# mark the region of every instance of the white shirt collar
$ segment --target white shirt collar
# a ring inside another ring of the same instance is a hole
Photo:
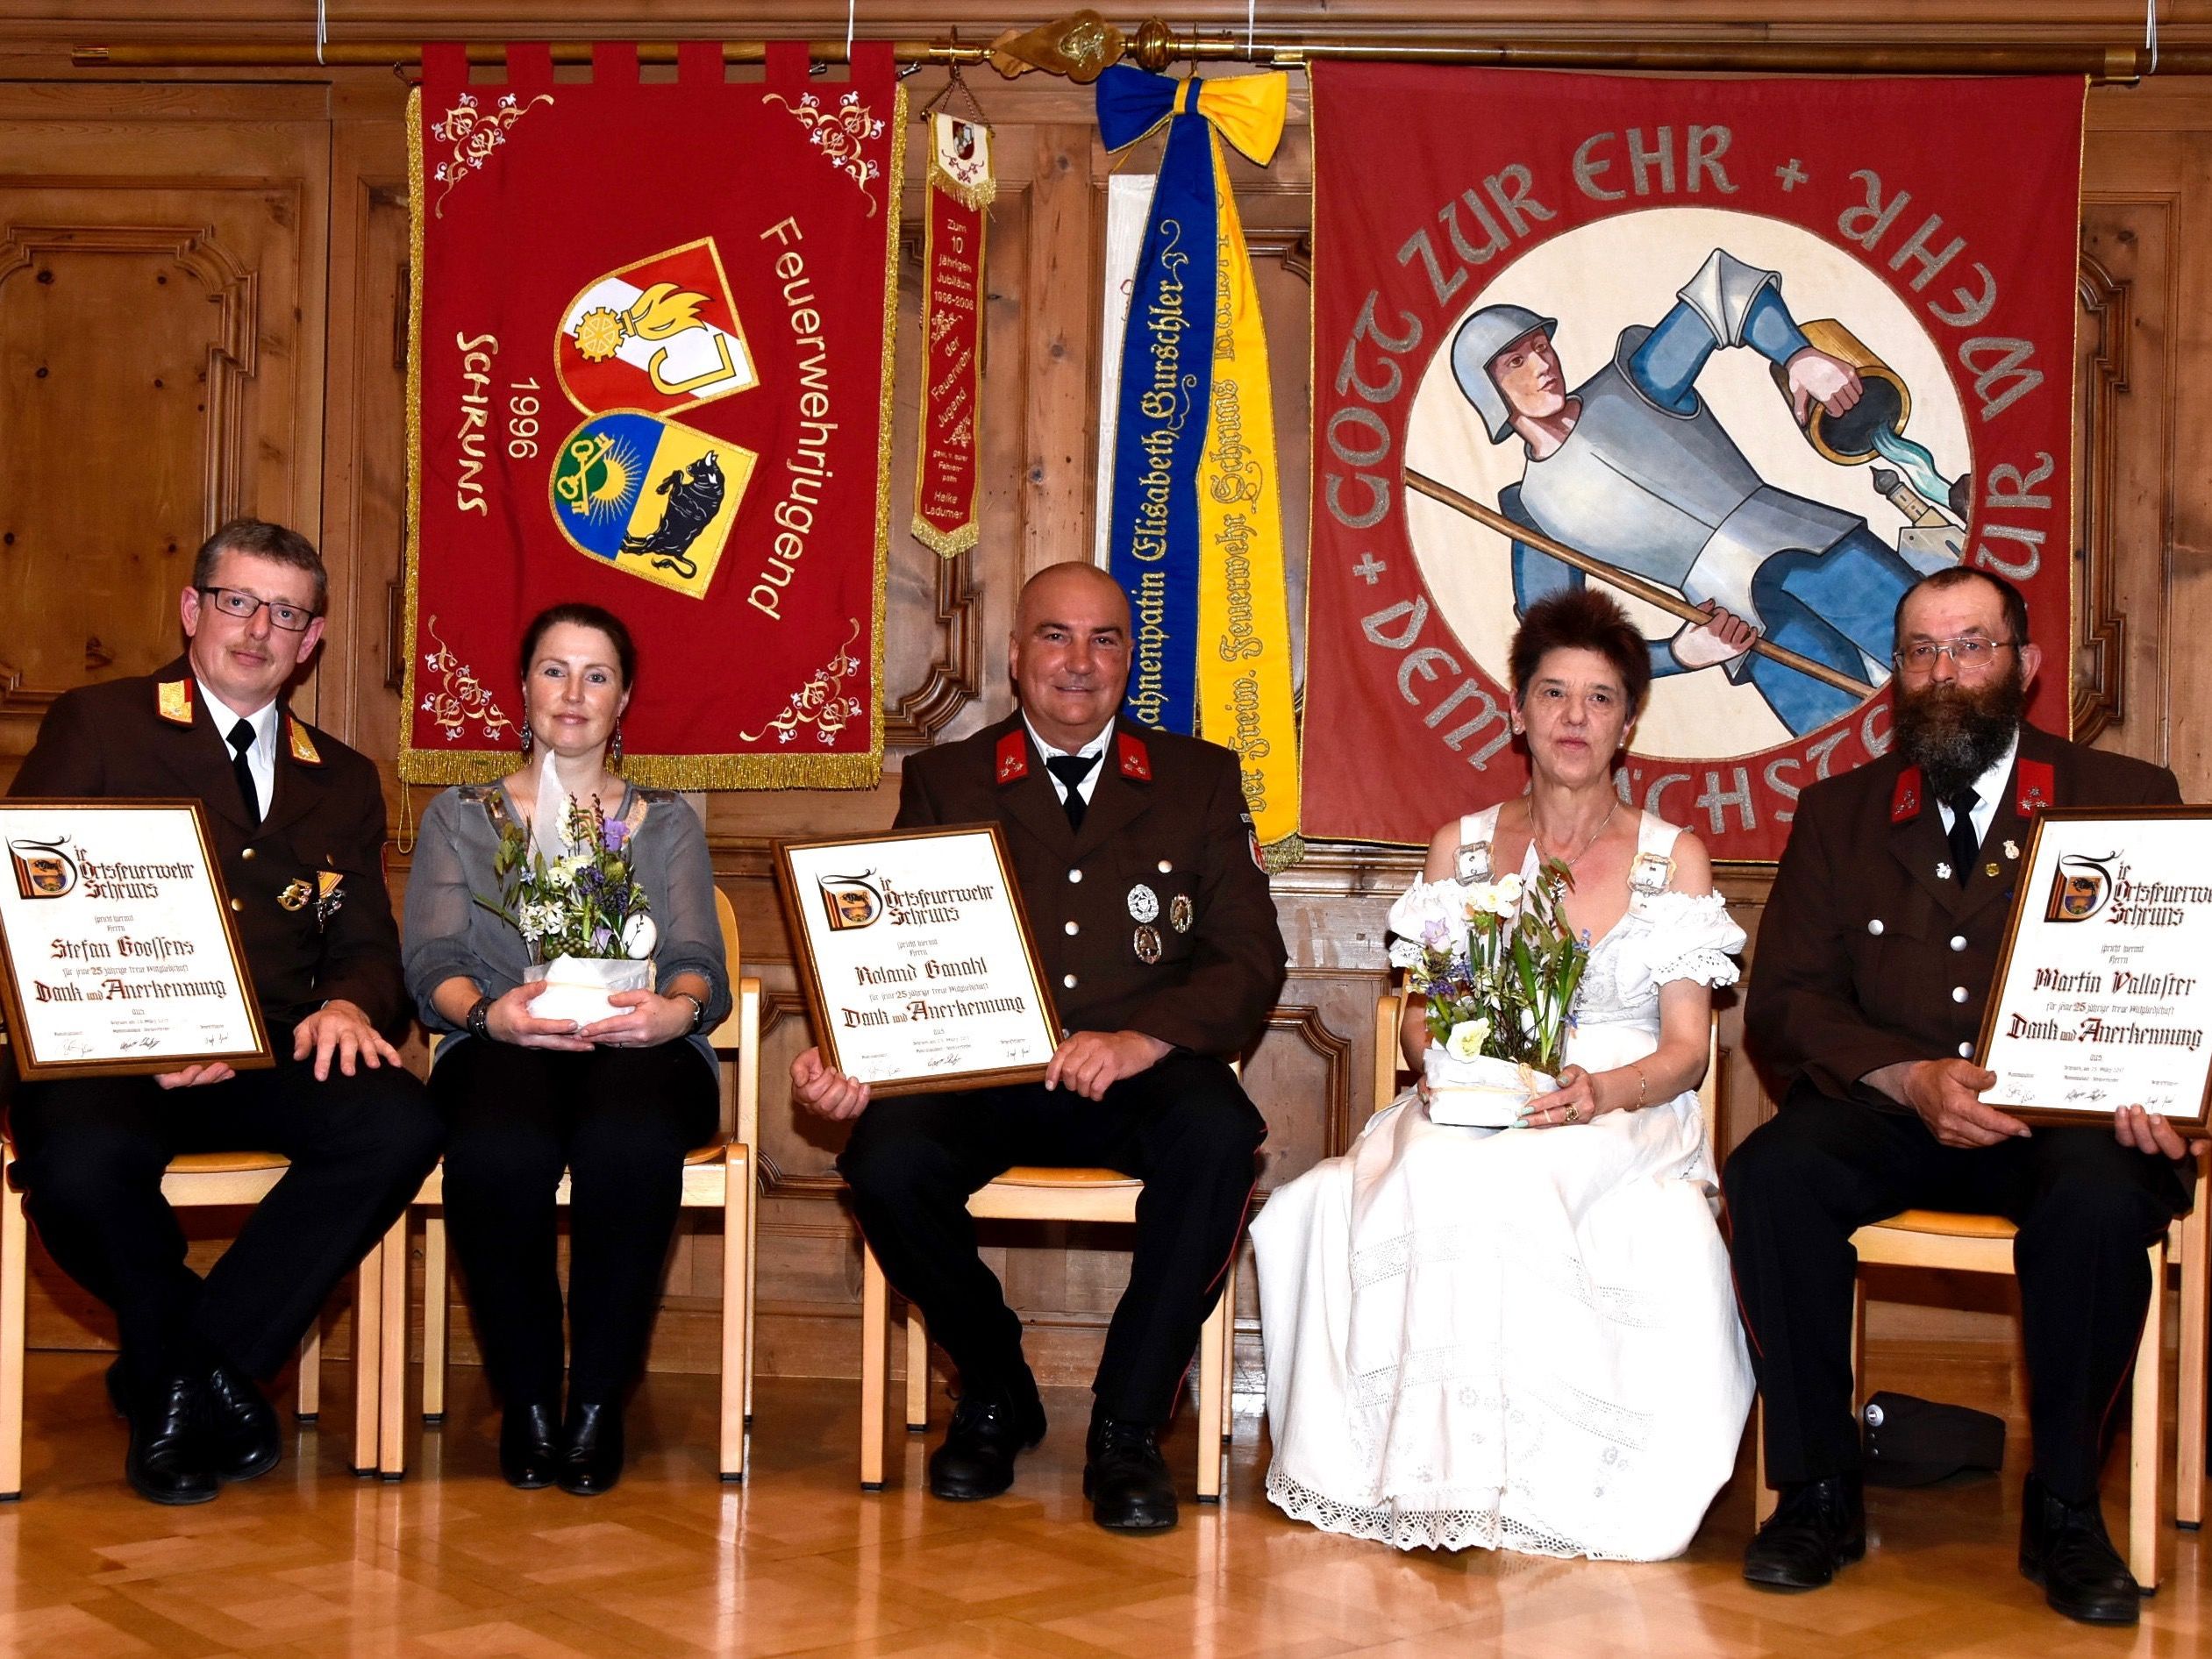
[[[2003,797],[2005,787],[2014,766],[2017,753],[2019,736],[2016,726],[2011,739],[2002,754],[1972,784],[1977,798],[1970,820],[1978,841],[1984,839]],[[1947,832],[1954,817],[1948,802],[1937,802],[1941,822]]]
[[[1024,713],[1023,718],[1031,741],[1042,757],[1047,759],[1064,754],[1093,758],[1095,762],[1086,773],[1077,787],[1087,805],[1092,798],[1104,768],[1102,758],[1114,730],[1114,723],[1110,718],[1094,737],[1077,749],[1071,751],[1056,748],[1043,739]],[[1066,786],[1046,767],[1046,774],[1063,802],[1067,797]]]
[[[254,741],[250,753],[273,749],[280,715],[279,701],[273,700],[254,714],[242,716],[218,698],[203,681],[198,681],[196,676],[195,682],[218,732],[227,747],[230,733],[239,719],[246,718],[254,730]]]

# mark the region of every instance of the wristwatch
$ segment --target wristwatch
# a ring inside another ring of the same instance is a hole
[[[481,994],[466,1015],[463,1023],[470,1035],[482,1038],[489,1039],[489,1015],[495,1000],[489,993]]]
[[[694,1011],[687,1034],[696,1034],[700,1029],[703,1021],[704,1007],[701,999],[687,992],[674,992],[673,995],[681,997],[693,1004]]]

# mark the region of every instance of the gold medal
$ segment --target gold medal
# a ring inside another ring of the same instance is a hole
[[[313,896],[314,889],[306,879],[294,879],[279,893],[277,901],[281,908],[289,912],[296,912],[303,908]]]
[[[1184,933],[1189,931],[1194,917],[1194,907],[1189,896],[1177,894],[1171,901],[1168,908],[1169,923],[1177,933]]]
[[[1137,956],[1147,965],[1156,965],[1161,959],[1162,943],[1160,936],[1154,927],[1148,925],[1140,925],[1135,929],[1133,945]]]

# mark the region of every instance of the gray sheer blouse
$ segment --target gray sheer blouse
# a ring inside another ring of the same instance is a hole
[[[423,816],[405,897],[403,972],[425,1029],[446,1036],[440,1055],[468,1035],[437,1010],[432,993],[449,978],[466,978],[496,998],[520,984],[530,957],[517,930],[475,899],[499,896],[493,869],[499,837],[485,803],[496,793],[510,817],[520,818],[502,785],[451,787],[435,797]],[[728,1015],[731,1001],[703,829],[689,805],[668,791],[633,790],[646,809],[631,838],[634,874],[646,893],[658,935],[653,958],[660,986],[685,972],[699,974],[710,986],[700,1031],[688,1039],[712,1067],[717,1063],[708,1036]]]

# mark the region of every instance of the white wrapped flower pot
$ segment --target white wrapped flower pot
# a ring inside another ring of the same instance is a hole
[[[529,1012],[533,1017],[588,1025],[623,1012],[609,1000],[612,993],[653,989],[655,964],[651,960],[585,958],[563,956],[549,963],[530,965],[523,973],[525,985],[545,981],[547,988],[530,1002]]]
[[[1524,1064],[1487,1056],[1457,1057],[1442,1043],[1431,1043],[1424,1051],[1424,1061],[1431,1121],[1442,1125],[1501,1129],[1513,1127],[1521,1110],[1531,1099],[1555,1090],[1557,1079]]]

